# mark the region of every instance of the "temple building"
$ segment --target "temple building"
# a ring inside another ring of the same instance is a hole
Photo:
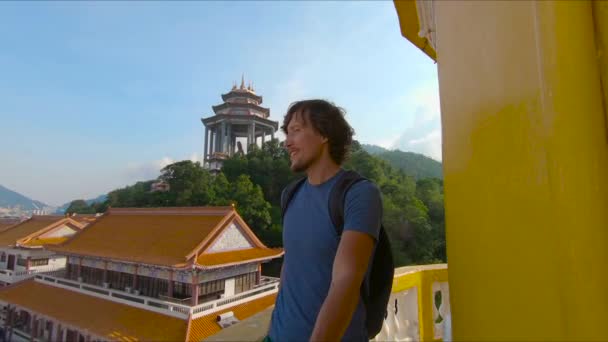
[[[5,338],[9,340],[15,337],[43,341],[199,341],[274,304],[278,286],[278,279],[261,276],[261,263],[283,256],[283,250],[268,248],[259,240],[233,207],[189,207],[185,208],[113,208],[79,233],[52,249],[68,258],[66,271],[61,275],[39,275],[32,279],[0,290],[0,303],[5,306]]]
[[[270,109],[261,106],[263,100],[262,96],[256,94],[252,85],[246,86],[243,76],[240,86],[233,85],[231,91],[226,94],[222,94],[223,103],[212,107],[215,115],[201,119],[205,128],[204,147],[204,166],[213,171],[221,170],[223,160],[237,153],[247,153],[251,144],[264,144],[268,135],[272,140],[278,128],[278,122],[269,119]]]
[[[32,277],[38,273],[44,273],[62,270],[66,268],[66,257],[49,250],[48,247],[62,242],[83,229],[87,224],[84,219],[80,222],[72,218],[61,216],[32,216],[31,218],[0,230],[0,286],[6,286]]]

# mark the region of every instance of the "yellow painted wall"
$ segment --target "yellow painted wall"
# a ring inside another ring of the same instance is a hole
[[[603,108],[591,3],[584,1],[538,1],[469,2],[437,1],[436,5],[437,47],[443,134],[443,151],[450,292],[452,301],[453,337],[458,340],[608,340],[608,139]]]

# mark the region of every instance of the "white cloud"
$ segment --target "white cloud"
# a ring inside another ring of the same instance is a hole
[[[413,114],[409,123],[399,136],[393,140],[389,148],[396,148],[405,151],[409,151],[423,154],[440,161],[442,158],[442,143],[440,113],[439,91],[436,81],[420,85],[399,99],[400,107]],[[381,140],[376,142],[377,144],[384,142]]]
[[[442,159],[442,142],[441,131],[438,129],[436,129],[422,137],[409,140],[405,143],[401,142],[401,146],[405,146],[409,147],[409,150],[424,154],[434,159],[441,161]]]
[[[166,156],[160,159],[148,162],[136,163],[129,163],[126,168],[125,175],[127,182],[133,182],[140,181],[149,180],[157,178],[160,174],[160,170],[166,166],[175,162],[175,160]]]

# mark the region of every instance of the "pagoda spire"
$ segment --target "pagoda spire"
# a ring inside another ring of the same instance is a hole
[[[240,89],[245,89],[244,74],[243,72],[242,76],[241,85],[240,84]]]

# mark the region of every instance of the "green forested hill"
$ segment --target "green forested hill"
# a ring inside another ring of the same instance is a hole
[[[265,144],[262,149],[253,147],[251,152],[244,156],[235,156],[225,161],[222,172],[215,177],[198,164],[186,160],[169,165],[162,170],[161,178],[170,184],[170,192],[150,192],[151,181],[140,182],[109,193],[106,202],[78,210],[92,211],[104,211],[108,206],[121,207],[196,206],[234,204],[241,215],[265,244],[274,247],[281,246],[282,230],[279,205],[281,190],[297,176],[290,171],[287,153],[277,140]],[[444,224],[443,183],[440,178],[417,178],[394,166],[389,162],[367,152],[357,142],[344,168],[356,170],[376,183],[382,192],[384,208],[384,225],[391,240],[397,266],[446,261]]]
[[[412,152],[405,152],[398,150],[388,150],[379,146],[373,145],[364,145],[361,147],[369,153],[379,158],[387,161],[394,167],[401,169],[407,174],[419,179],[428,178],[443,178],[442,167],[441,163],[424,155]]]

